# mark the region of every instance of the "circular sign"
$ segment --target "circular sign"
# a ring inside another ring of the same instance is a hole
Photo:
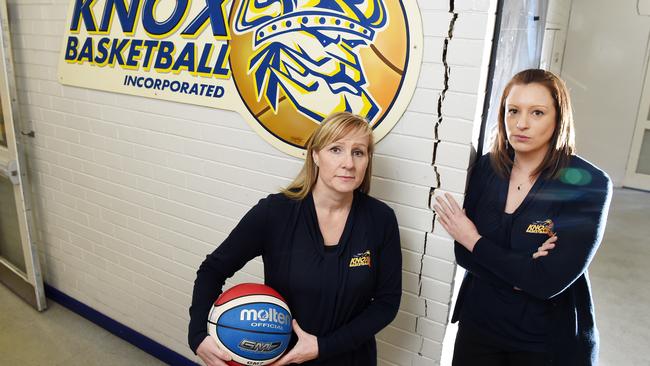
[[[230,12],[231,45],[229,58],[232,77],[242,101],[250,114],[244,117],[250,125],[268,141],[281,150],[296,156],[303,156],[307,139],[325,117],[334,112],[347,111],[366,117],[374,131],[376,142],[388,133],[402,115],[414,91],[421,61],[422,38],[421,27],[417,5],[407,1],[357,0],[268,1],[234,0]]]

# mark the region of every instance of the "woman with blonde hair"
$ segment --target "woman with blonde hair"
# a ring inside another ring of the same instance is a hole
[[[597,363],[598,339],[587,269],[602,239],[611,195],[611,182],[606,173],[575,154],[573,120],[569,93],[563,81],[549,71],[532,69],[517,73],[507,85],[502,95],[498,121],[498,132],[490,153],[480,158],[473,169],[463,209],[450,197],[438,197],[435,207],[440,223],[456,241],[455,247],[456,261],[467,270],[460,290],[452,321],[460,321],[454,352],[453,365],[563,365],[570,366],[593,365]]]
[[[372,159],[374,144],[371,129],[364,118],[342,111],[326,118],[307,141],[307,152],[302,170],[288,187],[263,199],[246,214],[224,242],[202,263],[197,273],[192,301],[188,339],[190,347],[208,366],[225,365],[229,358],[207,334],[206,323],[209,309],[221,292],[225,280],[255,257],[261,255],[264,263],[265,283],[280,293],[286,300],[294,318],[295,345],[275,365],[294,363],[309,365],[376,365],[376,347],[374,335],[391,322],[398,310],[401,296],[401,256],[398,227],[394,213],[387,205],[369,196]]]

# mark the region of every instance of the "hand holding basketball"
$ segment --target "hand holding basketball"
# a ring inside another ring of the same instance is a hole
[[[291,321],[292,317],[287,305],[282,296],[270,287],[262,284],[244,283],[235,286],[221,294],[215,302],[208,315],[207,331],[221,351],[228,354],[229,365],[268,365],[281,356],[288,347],[292,332],[291,327]]]
[[[276,362],[270,366],[280,366],[293,363],[298,364],[317,358],[319,354],[317,337],[302,330],[294,318],[292,325],[294,331],[298,337],[298,340],[295,346],[289,352]]]
[[[197,349],[197,354],[203,361],[207,366],[227,366],[226,361],[230,361],[231,359],[230,355],[219,348],[215,341],[210,336],[206,336]]]

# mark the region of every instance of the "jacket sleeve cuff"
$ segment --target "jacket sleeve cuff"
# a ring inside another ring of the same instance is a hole
[[[477,242],[472,250],[472,254],[477,263],[484,266],[489,270],[496,274],[500,273],[493,270],[494,266],[499,266],[501,260],[503,260],[505,256],[498,247],[488,239],[481,237]]]
[[[519,254],[513,253],[503,248],[486,238],[480,238],[473,249],[472,254],[477,262],[491,272],[513,286],[522,287],[521,283],[522,267],[527,258]]]
[[[196,334],[192,339],[190,345],[190,347],[194,354],[196,354],[198,346],[199,346],[204,339],[208,336],[208,332],[203,332]]]
[[[317,337],[318,349],[318,358],[319,360],[323,360],[328,358],[332,356],[331,342],[325,337]]]
[[[475,244],[472,250],[472,253],[475,258],[481,258],[481,257],[486,255],[485,252],[485,242],[489,240],[484,237],[481,237]],[[486,244],[489,245],[489,244],[490,243]]]

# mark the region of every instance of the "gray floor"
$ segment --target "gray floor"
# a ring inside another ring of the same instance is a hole
[[[631,190],[615,189],[604,239],[590,269],[590,273],[596,310],[597,323],[601,337],[601,366],[619,365],[632,366],[641,365],[646,366],[650,365],[650,317],[648,313],[650,309],[650,252],[650,193]]]
[[[52,301],[48,302],[49,309],[39,314],[0,283],[0,365],[14,366],[84,366],[133,365],[152,366],[165,365],[162,362]]]
[[[590,269],[601,339],[601,366],[627,365],[650,365],[650,354],[647,350],[650,338],[650,318],[648,314],[650,299],[650,271],[645,270],[650,266],[650,193],[616,189],[614,195],[604,241]],[[163,363],[53,302],[45,313],[39,314],[16,297],[0,284],[0,361],[2,365],[46,366],[55,365],[162,365]]]

